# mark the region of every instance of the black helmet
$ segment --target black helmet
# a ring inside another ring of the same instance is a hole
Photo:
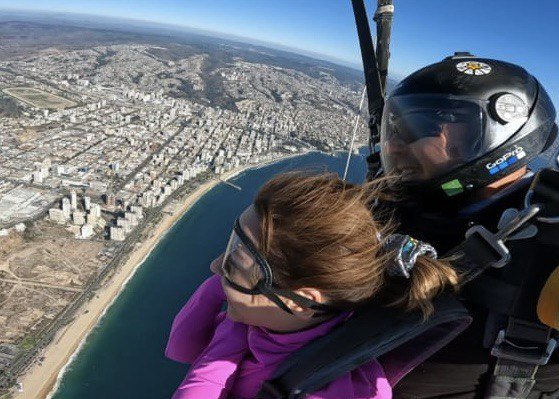
[[[426,67],[410,75],[397,86],[386,101],[383,115],[381,133],[381,159],[386,172],[399,174],[407,185],[418,188],[422,191],[437,191],[449,197],[487,185],[521,168],[543,151],[554,135],[556,111],[547,93],[537,80],[523,68],[506,62],[479,58],[467,53],[459,53],[440,62]]]

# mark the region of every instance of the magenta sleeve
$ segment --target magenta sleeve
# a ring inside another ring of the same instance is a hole
[[[221,285],[220,276],[214,275],[201,284],[200,286],[183,307],[176,316],[173,322],[170,335],[165,352],[166,357],[179,362],[191,363],[196,359],[212,339],[217,323],[221,321],[221,317],[217,317],[226,298]]]
[[[187,375],[175,393],[172,399],[192,399],[196,398],[213,399],[226,398],[235,379],[239,367],[247,351],[247,326],[225,318],[217,327],[213,338],[207,347],[191,367]]]

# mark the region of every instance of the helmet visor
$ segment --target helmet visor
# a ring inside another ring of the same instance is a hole
[[[483,101],[464,99],[455,99],[439,95],[409,95],[390,98],[387,102],[384,111],[381,130],[381,157],[386,172],[399,175],[405,181],[424,181],[438,177],[485,154],[492,149],[501,144],[510,136],[510,129],[501,129],[496,122],[487,117],[486,109],[487,104]],[[491,131],[490,135],[485,133]]]

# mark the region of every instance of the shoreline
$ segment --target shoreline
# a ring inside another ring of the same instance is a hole
[[[89,334],[97,325],[129,281],[159,243],[179,220],[184,216],[193,205],[218,184],[238,176],[247,170],[259,168],[288,159],[308,154],[307,151],[302,153],[295,153],[257,163],[244,165],[215,177],[201,185],[185,197],[178,200],[171,214],[164,212],[169,205],[162,209],[163,216],[155,227],[153,235],[143,241],[137,242],[135,248],[130,252],[127,260],[119,266],[108,282],[96,292],[94,297],[79,308],[73,321],[58,331],[50,343],[36,356],[45,358],[40,366],[36,359],[24,373],[17,380],[23,384],[23,392],[13,392],[11,397],[15,399],[34,398],[49,398],[55,393],[66,370],[85,343]]]

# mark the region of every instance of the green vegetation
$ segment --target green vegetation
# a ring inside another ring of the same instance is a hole
[[[15,87],[3,89],[4,93],[5,93],[25,103],[37,108],[45,108],[62,109],[75,106],[76,103],[67,99],[39,89],[28,87]]]
[[[38,340],[35,336],[31,335],[27,335],[21,342],[19,345],[19,349],[26,351],[33,349],[36,345],[38,341]]]

